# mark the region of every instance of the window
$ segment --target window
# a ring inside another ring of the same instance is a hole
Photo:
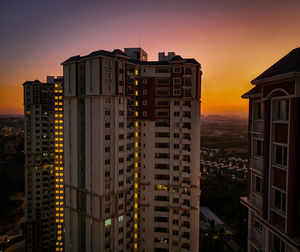
[[[110,123],[106,122],[105,124],[105,128],[110,128]]]
[[[110,140],[110,135],[105,135],[105,140]]]
[[[155,158],[169,159],[170,157],[169,153],[155,153]]]
[[[145,106],[147,105],[147,100],[143,100],[142,104]]]
[[[110,147],[105,147],[105,152],[107,152],[105,153],[110,152]]]
[[[174,138],[179,138],[179,133],[174,133]]]
[[[287,147],[278,145],[275,145],[275,163],[279,165],[286,166],[287,164]]]
[[[105,165],[109,165],[110,163],[110,159],[106,159],[105,161]]]
[[[254,175],[253,177],[254,187],[254,191],[257,193],[262,194],[262,180],[261,178]]]
[[[122,215],[118,217],[118,222],[122,222],[123,220],[123,215]]]
[[[254,152],[256,156],[263,157],[263,140],[259,139],[254,139],[254,144],[255,152]]]
[[[176,85],[180,85],[181,83],[181,78],[173,78],[173,84]]]
[[[173,168],[174,171],[178,171],[179,170],[179,166],[178,165],[174,165]]]
[[[147,84],[147,79],[143,79],[143,84]],[[145,68],[144,70],[146,70]]]
[[[123,69],[124,67],[124,62],[122,61],[117,62],[120,64],[118,64],[120,69]]]
[[[180,73],[181,71],[181,67],[180,66],[176,66],[173,68],[173,72],[176,73]]]
[[[259,120],[259,119],[263,119],[263,103],[261,102],[254,102],[254,119]]]
[[[254,222],[254,224],[253,225],[254,229],[258,231],[260,233],[262,233],[262,225],[255,217]]]
[[[287,251],[285,249],[285,245],[284,241],[283,241],[278,237],[275,235],[273,235],[273,251],[276,252],[283,252]]]
[[[119,128],[123,128],[124,127],[124,123],[122,122],[119,123]]]
[[[174,182],[178,182],[179,181],[179,177],[178,176],[174,176],[173,179]]]
[[[107,219],[106,221],[105,219],[105,226],[110,226],[111,224],[111,219]]]
[[[106,116],[110,116],[110,110],[105,110],[105,114]]]
[[[180,101],[174,101],[174,106],[179,106],[180,105]]]
[[[155,143],[155,148],[169,148],[170,147],[169,143],[162,143],[158,142],[160,143]]]
[[[147,95],[147,90],[145,89],[143,89],[143,95]]]
[[[105,208],[105,214],[111,213],[110,212],[110,207],[106,207],[108,208]]]
[[[274,199],[273,200],[274,207],[279,210],[283,212],[287,211],[286,210],[286,194],[283,192],[276,189],[273,189],[274,194],[273,195]]]
[[[275,101],[276,116],[276,120],[288,120],[289,118],[289,104],[288,100],[279,100]]]
[[[180,112],[176,111],[174,112],[174,116],[178,117],[180,114]]]
[[[181,90],[179,89],[174,89],[173,92],[174,97],[175,96],[179,96],[181,94]]]
[[[169,169],[169,164],[155,164],[155,169]]]
[[[145,111],[143,111],[143,116],[147,116],[147,112]]]

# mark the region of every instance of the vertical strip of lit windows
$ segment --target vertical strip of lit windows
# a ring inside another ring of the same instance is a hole
[[[140,198],[139,200],[140,194],[140,166],[141,162],[140,157],[140,130],[138,118],[139,114],[137,109],[138,105],[138,99],[139,93],[137,89],[138,89],[138,82],[137,78],[138,74],[138,68],[136,68],[135,71],[135,122],[134,120],[135,135],[134,140],[135,138],[134,157],[135,161],[134,170],[134,251],[139,251],[140,245],[139,239],[140,237],[140,231],[139,233],[140,226]]]
[[[64,176],[63,153],[63,85],[60,83],[54,83],[54,93],[55,97],[54,102],[55,102],[54,107],[54,114],[55,136],[54,134],[55,140],[55,156],[54,160],[55,170],[55,212],[56,234],[56,251],[63,251],[64,247],[63,241],[64,223]]]

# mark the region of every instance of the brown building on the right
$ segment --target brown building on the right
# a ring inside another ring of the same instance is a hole
[[[249,160],[248,183],[248,195],[240,200],[248,209],[248,251],[283,252],[293,252],[300,251],[300,119],[300,47],[293,50],[251,82],[255,86],[241,97],[249,99],[249,111],[248,140]]]

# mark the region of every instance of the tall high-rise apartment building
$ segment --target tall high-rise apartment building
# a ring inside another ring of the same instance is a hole
[[[65,125],[64,134],[65,188],[65,251],[73,251],[198,251],[199,238],[200,158],[200,119],[201,65],[194,59],[185,59],[180,56],[171,57],[160,55],[161,61],[147,61],[147,53],[140,48],[126,48],[125,53],[118,49],[111,52],[102,50],[93,52],[86,56],[74,56],[62,63],[64,70],[64,115]]]
[[[255,87],[242,96],[249,99],[249,151],[248,196],[242,199],[242,203],[248,207],[248,252],[261,251],[270,252],[296,252],[300,251],[300,144],[300,47],[292,51],[252,81]]]
[[[64,246],[63,241],[64,203],[63,180],[63,79],[48,76],[46,84],[39,81],[28,81],[23,84],[24,88],[24,113],[25,135],[25,193],[26,197],[25,212],[26,236],[26,251],[63,251]]]

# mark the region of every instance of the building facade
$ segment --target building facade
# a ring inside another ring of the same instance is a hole
[[[147,53],[140,48],[125,48],[127,54],[117,49],[111,52],[100,50],[85,56],[74,56],[63,62],[64,74],[64,114],[65,126],[64,130],[65,192],[65,251],[198,251],[199,241],[200,157],[200,119],[201,65],[194,59],[184,59],[178,56],[162,61],[147,61]]]
[[[264,251],[291,252],[300,251],[300,172],[299,168],[300,160],[300,123],[299,119],[300,111],[300,47],[292,51],[251,82],[255,87],[241,97],[249,99],[249,159],[248,182],[248,196],[242,199],[242,203],[248,207],[248,252]]]
[[[63,223],[64,219],[63,196],[63,146],[58,145],[62,144],[63,136],[63,106],[62,102],[63,92],[63,79],[48,76],[46,84],[39,81],[28,81],[23,84],[24,88],[24,107],[25,141],[24,151],[25,155],[25,196],[26,201],[25,206],[26,242],[26,251],[63,251]],[[56,137],[57,132],[61,132],[60,139]]]

